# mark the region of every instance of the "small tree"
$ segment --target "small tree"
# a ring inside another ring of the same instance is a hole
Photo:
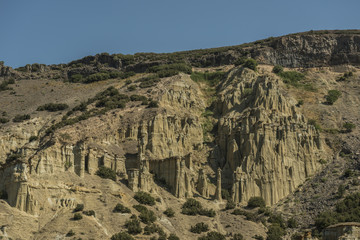
[[[96,173],[96,175],[100,176],[101,178],[110,179],[114,181],[116,180],[116,172],[113,170],[104,166],[100,166]]]
[[[266,205],[264,199],[261,197],[251,197],[248,202],[248,205],[246,205],[250,208],[261,207],[265,207]]]
[[[112,236],[111,239],[112,240],[135,240],[132,236],[125,232],[122,232],[118,233]]]
[[[276,74],[283,72],[283,67],[279,65],[275,65],[273,68],[272,72]]]
[[[172,218],[170,217],[174,217],[175,213],[173,209],[171,208],[167,208],[164,212],[164,213],[166,216]]]
[[[330,105],[333,105],[337,99],[341,96],[341,92],[337,90],[329,90],[328,93],[328,95],[326,95],[326,103]]]
[[[258,64],[256,60],[251,58],[250,58],[245,61],[243,66],[245,67],[253,70],[256,71],[257,66]]]
[[[155,198],[153,197],[148,193],[141,191],[139,192],[138,192],[134,195],[134,199],[138,201],[139,203],[151,206],[155,205]]]
[[[73,219],[73,220],[78,221],[76,220],[81,220],[83,218],[81,213],[75,213]]]
[[[74,212],[76,212],[83,211],[84,207],[84,204],[77,204],[74,210]]]
[[[195,226],[191,226],[190,230],[192,233],[196,233],[199,234],[203,232],[207,232],[209,230],[209,226],[205,223],[201,222],[199,224],[198,222]]]

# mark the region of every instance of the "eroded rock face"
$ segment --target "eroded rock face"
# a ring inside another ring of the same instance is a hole
[[[219,121],[218,132],[218,145],[225,161],[224,168],[225,176],[232,176],[232,197],[235,202],[245,203],[253,196],[262,196],[268,205],[272,205],[293,191],[302,183],[319,169],[318,159],[322,152],[322,141],[319,134],[312,125],[308,124],[304,116],[297,111],[293,99],[287,99],[281,89],[281,84],[276,77],[270,75],[260,76],[252,71],[245,69],[231,71],[228,79],[222,86],[218,108],[222,115]]]

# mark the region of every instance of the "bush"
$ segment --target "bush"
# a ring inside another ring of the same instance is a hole
[[[75,232],[71,229],[66,235],[66,237],[70,237],[75,235]]]
[[[341,95],[341,92],[337,90],[329,90],[328,93],[329,94],[325,96],[326,99],[326,103],[330,105],[333,105],[338,99]]]
[[[127,220],[125,224],[125,228],[126,227],[129,234],[133,234],[134,235],[138,234],[142,232],[142,229],[140,225],[140,221],[139,220],[135,218],[136,219]]]
[[[208,233],[206,234],[208,235],[203,236],[198,238],[198,240],[226,240],[226,237],[223,235],[217,232],[213,231]]]
[[[131,85],[130,86],[129,85],[127,89],[129,90],[127,91],[132,91],[136,90],[136,85]]]
[[[336,209],[333,211],[326,211],[321,213],[316,217],[315,221],[315,225],[319,232],[330,225],[335,224],[341,222],[360,222],[360,193],[355,193],[345,197],[345,199],[340,202],[336,203]]]
[[[113,170],[104,166],[100,166],[98,170],[96,171],[96,175],[100,176],[101,178],[110,179],[114,181],[116,180],[116,172]]]
[[[288,219],[287,223],[287,227],[292,228],[296,228],[298,225],[297,221],[292,217],[293,218]]]
[[[343,128],[345,128],[345,131],[343,131],[348,133],[353,131],[352,130],[355,128],[355,124],[348,122],[347,122],[343,124]]]
[[[193,73],[192,72],[192,70],[191,66],[187,65],[184,63],[173,63],[175,64],[170,64],[155,66],[148,68],[147,72],[157,73],[160,78],[174,76],[172,75],[176,75],[180,72],[183,72],[189,74]]]
[[[291,84],[296,86],[297,83],[301,80],[305,78],[305,75],[296,71],[283,71],[276,74],[279,76],[283,79],[284,83],[286,83]]]
[[[239,58],[234,61],[234,65],[237,66],[241,65],[245,63],[246,59],[245,57],[241,57]]]
[[[119,232],[121,233],[114,234],[111,238],[111,240],[134,240],[136,239],[132,237],[132,236],[125,232]]]
[[[148,193],[141,191],[139,192],[138,192],[134,195],[134,199],[138,201],[139,203],[151,206],[155,205],[155,198],[153,197]]]
[[[172,218],[170,217],[174,217],[175,213],[173,209],[171,208],[167,208],[164,212],[164,213],[166,216]]]
[[[251,58],[250,58],[246,60],[245,61],[243,65],[245,67],[253,70],[256,71],[256,68],[258,64],[256,60]]]
[[[201,222],[202,223],[198,223],[194,226],[191,226],[190,230],[191,232],[199,234],[203,232],[207,232],[209,230],[209,226],[205,223]]]
[[[346,190],[344,185],[340,184],[342,185],[339,185],[337,195],[337,197],[342,198],[344,195]]]
[[[150,107],[148,108],[158,108],[159,106],[158,101],[153,100],[151,101],[150,102],[148,106]]]
[[[228,201],[231,199],[232,201],[231,196],[228,190],[226,189],[222,189],[221,192],[222,198]]]
[[[248,202],[247,207],[251,208],[260,207],[265,207],[266,205],[264,199],[261,197],[251,197]]]
[[[146,226],[145,226],[144,230],[144,234],[146,235],[150,235],[154,233],[162,233],[163,231],[160,226],[159,226],[156,224],[150,224]]]
[[[13,122],[21,122],[27,120],[28,120],[30,119],[30,115],[29,114],[26,114],[22,115],[17,115],[13,118]]]
[[[64,110],[68,108],[68,105],[66,104],[58,103],[60,104],[54,103],[49,103],[38,107],[37,110],[38,111],[47,111],[51,112],[60,111]]]
[[[229,199],[227,202],[226,206],[226,210],[233,209],[237,206],[236,205],[232,199]]]
[[[83,211],[84,207],[84,204],[77,204],[74,210],[74,212],[76,212]]]
[[[140,213],[139,217],[142,222],[146,224],[151,223],[156,221],[156,217],[153,211],[147,209],[145,206],[141,205],[134,205],[133,208],[135,208]]]
[[[267,235],[267,240],[282,240],[282,237],[286,234],[285,230],[278,225],[276,224],[272,224],[268,229]]]
[[[273,214],[268,218],[268,222],[272,223],[273,224],[279,225],[280,227],[285,229],[286,227],[286,225],[284,219],[283,219],[281,214]]]
[[[113,211],[113,212],[126,213],[131,213],[131,210],[128,208],[119,203],[115,206],[115,207]]]
[[[213,87],[215,86],[224,78],[225,74],[224,72],[218,71],[216,72],[193,72],[190,77],[191,77],[192,80],[196,82],[203,82]]]
[[[84,214],[88,216],[94,216],[95,218],[95,211],[93,210],[86,210],[88,211],[83,211],[83,215]]]
[[[235,235],[234,233],[232,240],[243,240],[243,235],[240,233],[236,233]]]
[[[214,217],[216,214],[214,210],[210,209],[204,209],[201,204],[201,203],[192,198],[190,199],[189,199],[183,204],[181,213],[187,215],[202,215],[210,217]]]
[[[78,221],[76,220],[81,220],[83,218],[81,213],[75,213],[73,217],[73,220]]]
[[[70,77],[70,82],[75,82],[73,83],[81,82],[85,79],[84,78],[82,74],[75,74]]]
[[[36,136],[31,136],[30,135],[29,142],[35,141],[39,138]]]
[[[283,72],[283,67],[279,65],[275,65],[273,68],[272,72],[276,74]]]
[[[2,117],[0,117],[0,123],[4,124],[5,123],[6,123],[10,121],[6,118]]]
[[[180,240],[180,238],[176,235],[173,233],[171,233],[168,238],[168,240]]]

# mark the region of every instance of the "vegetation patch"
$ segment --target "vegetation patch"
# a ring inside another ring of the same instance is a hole
[[[208,84],[210,87],[214,87],[219,84],[220,81],[224,78],[225,74],[226,73],[221,71],[217,71],[215,72],[193,72],[190,77],[191,77],[192,80],[198,83],[200,83],[200,82]]]
[[[198,240],[226,240],[226,237],[222,234],[218,232],[212,231],[210,232],[209,232],[204,236],[198,238]]]
[[[136,218],[136,216],[131,219],[126,221],[125,223],[125,227],[127,228],[128,233],[133,235],[140,234],[142,231],[142,229],[140,225],[140,221]]]
[[[167,217],[171,217],[170,218],[175,216],[175,211],[171,208],[167,208],[164,212],[164,213]]]
[[[190,198],[183,204],[181,213],[187,215],[202,215],[210,217],[214,217],[216,214],[214,210],[212,209],[206,209],[202,207],[201,203],[194,199]]]
[[[135,208],[140,213],[139,217],[142,222],[146,224],[152,223],[156,221],[157,218],[156,217],[154,212],[150,210],[148,210],[145,206],[141,205],[134,205],[133,208]]]
[[[191,226],[190,231],[194,233],[200,234],[200,233],[209,231],[209,227],[206,223],[200,222],[193,226]]]
[[[325,228],[331,225],[336,224],[340,222],[360,222],[360,193],[355,193],[345,197],[345,199],[340,202],[336,204],[335,210],[324,211],[317,216],[315,220],[315,225],[320,232]]]
[[[332,105],[338,100],[341,95],[341,92],[337,90],[329,90],[327,95],[325,96],[326,100],[326,104],[331,105]]]
[[[183,72],[187,74],[191,74],[192,72],[192,67],[184,63],[175,63],[173,64],[168,64],[156,66],[151,67],[147,69],[147,71],[152,73],[156,73],[159,78],[169,77],[172,76],[176,75],[180,72]]]
[[[134,238],[126,232],[121,232],[114,234],[111,238],[111,240],[135,240],[135,238]]]
[[[110,179],[114,181],[116,181],[116,174],[115,170],[113,170],[110,168],[108,168],[104,166],[100,166],[98,170],[96,171],[96,175],[97,175],[102,178],[106,179]]]
[[[134,195],[134,199],[138,201],[139,203],[151,206],[155,205],[155,198],[153,197],[148,193],[141,191],[139,192],[138,192]]]
[[[131,213],[131,210],[123,205],[119,203],[115,206],[115,207],[113,211],[113,212],[122,213]]]
[[[29,120],[30,119],[30,115],[28,114],[25,114],[21,115],[17,115],[13,118],[13,122],[22,122],[26,120]]]
[[[37,110],[38,111],[46,111],[53,112],[60,111],[64,110],[68,108],[68,105],[67,104],[59,103],[49,103],[38,107]]]
[[[251,208],[260,207],[265,207],[266,205],[264,199],[261,197],[251,197],[248,202],[247,207]]]

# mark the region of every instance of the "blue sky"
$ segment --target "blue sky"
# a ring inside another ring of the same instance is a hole
[[[166,0],[33,0],[0,0],[0,60],[5,61],[5,65],[16,67],[22,66],[28,63],[40,63],[51,64],[66,63],[85,56],[103,52],[131,54],[138,52],[169,52],[234,45],[270,37],[311,30],[328,29],[360,29],[360,0],[304,0],[300,1],[282,0],[258,0],[254,1],[230,0],[215,1],[211,0],[184,0],[178,1]]]

